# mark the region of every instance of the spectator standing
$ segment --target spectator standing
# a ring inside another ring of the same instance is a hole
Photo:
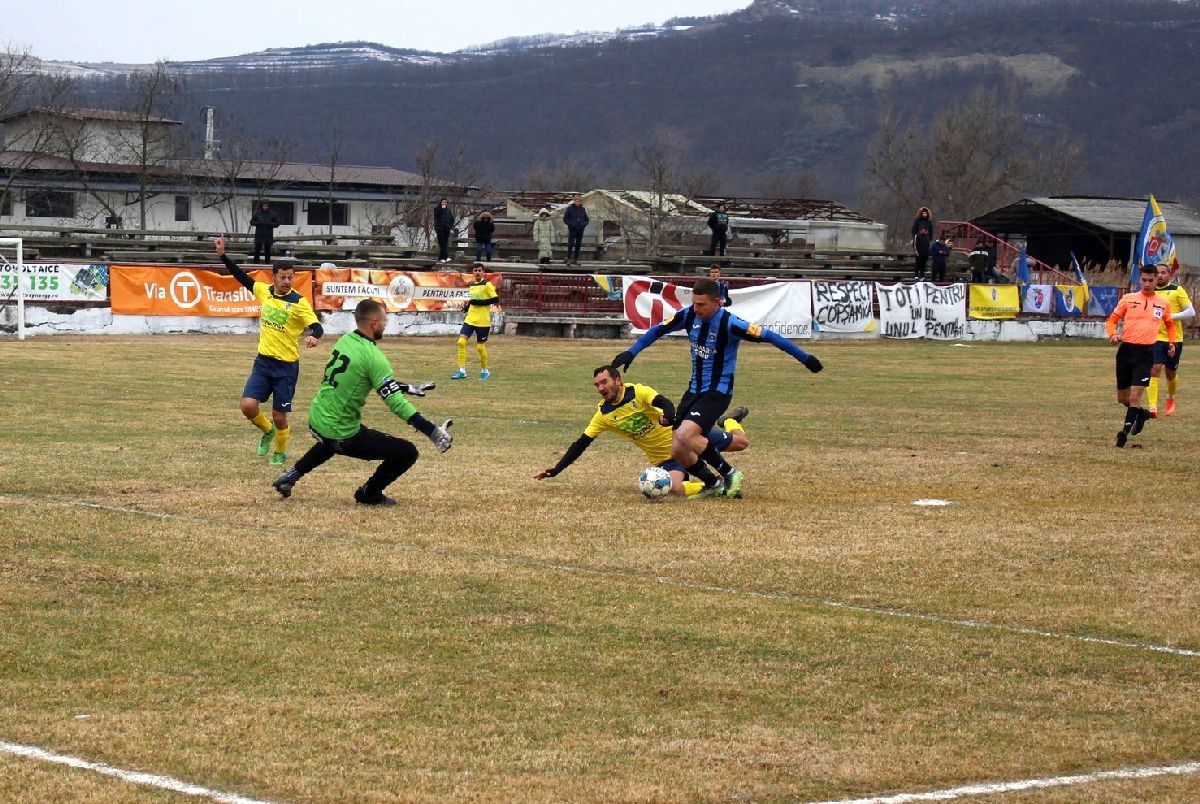
[[[253,263],[258,264],[260,252],[264,255],[264,262],[270,265],[272,259],[271,252],[273,243],[274,229],[280,225],[279,217],[272,209],[268,200],[264,199],[260,201],[259,207],[251,217],[250,224],[254,230],[254,240]]]
[[[707,219],[707,226],[712,231],[710,249],[710,256],[725,256],[729,219],[725,203],[720,203]]]
[[[544,207],[539,210],[538,218],[534,220],[532,232],[534,241],[538,248],[539,264],[547,264],[551,261],[554,232],[554,225],[550,217],[550,210]]]
[[[931,247],[931,252],[932,280],[936,282],[945,282],[947,263],[951,252],[950,239],[947,237],[936,240]]]
[[[564,213],[563,220],[567,227],[568,235],[567,264],[579,265],[579,256],[584,232],[589,223],[589,217],[583,204],[581,195],[575,195],[570,205],[568,205]]]
[[[924,279],[927,262],[930,255],[931,244],[933,239],[933,223],[929,207],[921,207],[912,225],[912,241],[916,256],[915,279]]]
[[[455,224],[455,218],[446,198],[441,198],[434,210],[433,222],[439,249],[438,263],[445,263],[450,262],[449,251],[449,238]]]
[[[716,284],[718,289],[718,297],[720,306],[725,307],[730,306],[732,303],[729,293],[729,289],[728,282],[721,278],[721,266],[717,264],[712,264],[708,271],[709,278],[713,280]]]
[[[495,229],[495,224],[490,213],[485,211],[481,213],[473,225],[476,244],[475,260],[480,262],[485,252],[488,263],[493,260],[493,236]]]
[[[984,237],[979,237],[968,257],[972,283],[985,283],[987,276],[991,252]]]

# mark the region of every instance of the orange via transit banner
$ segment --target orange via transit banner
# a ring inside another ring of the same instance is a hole
[[[470,299],[469,284],[474,280],[470,272],[409,272],[389,270],[320,268],[316,270],[315,309],[319,311],[352,310],[364,297],[382,301],[389,312],[418,312],[462,309]],[[489,272],[484,277],[499,290],[502,274]]]
[[[127,315],[241,317],[259,317],[260,305],[254,295],[233,277],[198,268],[136,265],[112,265],[110,272],[110,293],[113,313]],[[295,273],[294,289],[312,301],[312,274],[309,270]],[[255,280],[269,284],[273,281],[271,271],[261,270],[247,271]]]

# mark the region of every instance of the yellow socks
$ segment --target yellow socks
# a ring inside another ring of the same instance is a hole
[[[277,429],[274,439],[275,447],[275,452],[285,454],[290,433],[290,427]]]
[[[1159,378],[1152,376],[1146,391],[1146,400],[1148,407],[1157,408],[1158,402]]]
[[[1174,398],[1176,394],[1178,386],[1178,377],[1173,378],[1168,378],[1166,382],[1167,398]]]
[[[693,480],[684,480],[682,484],[686,496],[691,496],[699,492],[704,489],[704,483]]]
[[[486,344],[477,342],[476,347],[479,356],[481,369],[488,369],[488,354]],[[464,356],[465,354],[465,346],[464,348]]]
[[[736,419],[728,418],[722,422],[722,428],[729,432],[744,431],[744,429],[740,423]]]
[[[466,353],[467,339],[460,336],[457,341],[457,362],[459,367],[465,368],[466,362]]]
[[[256,416],[250,420],[262,433],[269,433],[273,425],[269,416],[264,412],[260,410]]]

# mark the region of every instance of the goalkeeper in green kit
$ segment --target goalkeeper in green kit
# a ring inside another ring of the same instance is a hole
[[[389,361],[375,343],[382,338],[386,323],[386,310],[379,302],[368,299],[359,303],[355,310],[356,329],[340,338],[334,346],[309,414],[309,428],[318,442],[290,468],[273,482],[272,486],[285,498],[290,496],[295,485],[302,477],[338,454],[363,460],[382,462],[369,479],[353,493],[356,502],[366,505],[395,506],[395,500],[384,495],[384,490],[416,462],[419,452],[410,441],[361,426],[361,412],[369,392],[374,390],[393,412],[429,438],[439,452],[445,453],[451,446],[450,419],[439,427],[425,419],[403,395],[423,396],[434,384],[407,384],[396,381]]]

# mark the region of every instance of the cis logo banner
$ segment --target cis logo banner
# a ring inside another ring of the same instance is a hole
[[[259,317],[260,305],[252,293],[231,276],[199,268],[185,268],[162,266],[148,266],[112,265],[110,272],[110,289],[113,313],[125,315],[226,317]],[[312,300],[312,274],[306,271],[296,273],[293,288]],[[269,284],[273,274],[268,270],[247,271],[254,280]]]
[[[382,302],[389,312],[457,311],[463,309],[470,300],[469,284],[474,280],[472,274],[459,272],[410,272],[389,270],[320,268],[316,272],[316,292],[314,310],[322,311],[353,310],[362,299],[370,298]],[[502,273],[485,273],[485,277],[495,288],[500,289]],[[498,305],[492,311],[500,309]]]
[[[988,320],[1017,318],[1021,303],[1019,289],[1017,285],[993,285],[971,284],[969,292],[969,308],[968,313],[971,318]]]

